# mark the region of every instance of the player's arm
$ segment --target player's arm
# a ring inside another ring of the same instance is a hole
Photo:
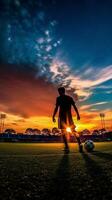
[[[55,116],[58,110],[58,101],[56,99],[56,105],[54,110],[52,120],[53,118],[53,122],[56,122]]]
[[[76,106],[74,101],[73,100],[72,98],[72,105],[77,115],[77,120],[80,120],[80,115],[78,110]]]

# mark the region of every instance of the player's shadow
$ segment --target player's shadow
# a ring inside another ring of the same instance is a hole
[[[92,154],[102,159],[106,159],[107,160],[112,161],[112,154],[110,153],[102,152],[98,151],[94,151]]]
[[[105,170],[98,164],[98,161],[95,161],[92,157],[91,159],[91,154],[89,153],[85,153],[85,151],[82,155],[84,160],[85,160],[85,162],[87,170],[87,178],[88,176],[87,181],[89,182],[88,184],[91,189],[91,191],[93,195],[93,198],[95,195],[95,198],[100,198],[104,197],[109,198],[111,197],[110,186],[111,188],[111,177],[109,177],[109,176]],[[101,155],[102,157],[104,156],[102,155]]]
[[[55,183],[52,186],[52,198],[53,200],[56,199],[56,200],[69,199],[68,194],[69,196],[70,182],[70,176],[69,161],[69,154],[67,154],[65,153],[62,158],[57,170],[53,181]]]

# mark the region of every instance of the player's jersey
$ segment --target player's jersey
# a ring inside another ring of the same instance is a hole
[[[67,95],[65,95],[57,97],[56,103],[59,107],[59,116],[64,115],[64,113],[71,113],[71,107],[75,102],[74,103],[73,98]]]
[[[62,128],[66,126],[66,125],[70,126],[73,125],[73,121],[71,111],[71,106],[75,104],[75,103],[72,97],[71,97],[67,95],[65,95],[57,97],[56,104],[58,107],[59,105],[59,115],[58,124],[59,128]]]

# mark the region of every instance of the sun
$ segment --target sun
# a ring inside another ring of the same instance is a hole
[[[71,129],[72,128],[68,127],[66,129],[67,132],[71,133]]]

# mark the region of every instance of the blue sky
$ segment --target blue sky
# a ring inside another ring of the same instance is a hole
[[[101,82],[95,85],[93,89],[90,87],[92,93],[87,99],[82,102],[86,104],[96,102],[110,102],[104,105],[97,106],[97,108],[102,109],[106,109],[112,107],[111,101],[112,97],[112,76],[111,74],[110,78],[105,79],[104,75],[108,70],[112,74],[112,46],[111,47],[112,41],[112,28],[111,24],[112,20],[112,11],[111,13],[112,1],[98,1],[100,0],[93,1],[83,0],[85,1],[78,0],[80,1],[69,1],[69,3],[66,2],[65,4],[61,3],[61,7],[57,2],[58,15],[56,10],[54,15],[57,16],[59,23],[58,29],[59,33],[63,40],[62,44],[63,54],[65,53],[65,60],[69,63],[71,71],[77,77],[81,77],[82,80],[85,80],[85,84],[88,79],[92,81],[97,80],[101,74],[102,78]],[[92,70],[88,73],[85,73],[90,69]],[[89,90],[89,84],[88,87]]]

